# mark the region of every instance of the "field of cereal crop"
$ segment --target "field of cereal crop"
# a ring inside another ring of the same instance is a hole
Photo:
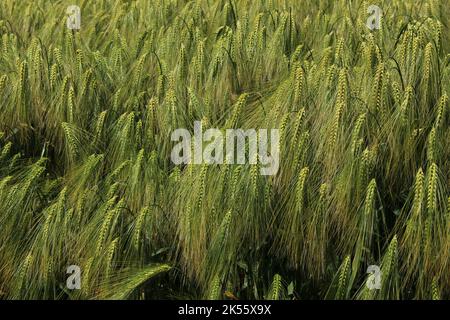
[[[450,8],[446,0],[379,0],[375,2],[358,0],[214,0],[55,0],[1,0],[0,5],[0,299],[237,299],[241,300],[380,299],[450,299],[450,45],[449,26]],[[230,157],[222,158],[227,132],[256,132],[255,136],[244,136]],[[251,157],[253,144],[268,138],[267,153]],[[182,132],[189,137],[177,148],[174,132]],[[272,163],[274,171],[262,173]]]

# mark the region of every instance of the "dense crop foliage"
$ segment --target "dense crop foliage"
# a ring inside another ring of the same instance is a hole
[[[380,30],[367,28],[369,1],[351,0],[284,1],[204,0],[92,0],[1,0],[0,13],[0,299],[204,298],[273,299],[442,299],[450,298],[450,114],[449,107],[450,71],[449,8],[446,0],[381,0],[376,3],[383,11]],[[177,128],[193,129],[194,121],[202,121],[204,128],[277,128],[281,131],[279,172],[273,176],[261,176],[257,165],[175,165],[170,161],[172,131]],[[79,32],[66,27],[66,7],[77,4],[83,13]],[[370,290],[366,285],[368,265],[380,265],[382,273],[382,289]],[[67,266],[79,265],[82,277],[81,290],[66,289]]]

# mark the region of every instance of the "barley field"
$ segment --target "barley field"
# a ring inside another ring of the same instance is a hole
[[[450,299],[450,45],[448,0],[254,0],[68,0],[1,0],[0,5],[0,299],[208,299],[271,300],[352,299],[361,300]],[[174,164],[171,160],[173,129],[184,128],[192,132],[195,120],[205,128],[279,129],[279,169],[275,175],[260,175],[261,164]],[[80,28],[69,28],[67,7],[75,5],[80,8]],[[382,9],[377,28],[369,28],[372,22],[371,4]]]

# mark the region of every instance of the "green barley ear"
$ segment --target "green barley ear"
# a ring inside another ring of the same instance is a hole
[[[446,93],[444,93],[441,97],[438,106],[437,110],[438,109],[435,122],[435,128],[439,128],[443,126],[443,124],[446,114],[448,97]],[[1,80],[0,83],[1,84]],[[1,89],[1,85],[0,86]]]
[[[191,88],[188,88],[188,98],[189,96],[188,112],[190,117],[194,118],[194,115],[198,113],[200,109],[200,103],[197,97],[194,92]]]
[[[438,51],[439,52],[442,46],[442,24],[440,21],[436,21],[436,22],[433,27],[434,36],[436,44]]]
[[[149,43],[151,43],[152,39],[150,39],[147,43],[147,39],[149,35],[149,33],[148,31],[144,31],[138,39],[136,46],[134,57],[137,59],[144,48],[145,45]],[[150,38],[152,38],[153,35],[150,35]]]
[[[304,95],[304,84],[305,78],[304,74],[303,69],[300,63],[297,63],[295,68],[294,79],[294,94],[293,109],[295,110],[300,103]]]
[[[359,217],[357,234],[358,232],[357,242],[355,249],[355,255],[353,263],[353,273],[355,275],[361,263],[367,262],[368,257],[374,241],[374,235],[376,235],[378,231],[377,224],[377,216],[376,199],[377,185],[375,179],[372,179],[368,186],[361,212]]]
[[[367,218],[370,215],[373,210],[375,201],[375,194],[377,186],[376,183],[375,179],[372,179],[368,187],[364,204],[364,214]]]
[[[427,160],[431,163],[435,162],[436,160],[436,129],[433,127],[430,132],[428,139],[427,154]]]
[[[47,267],[45,271],[44,277],[44,281],[47,282],[54,280],[52,279],[51,279],[54,273],[54,259],[50,257],[48,263],[47,262]]]
[[[229,186],[229,174],[231,170],[230,169],[231,166],[226,163],[226,158],[225,161],[223,165],[221,167],[220,178],[219,182],[220,181],[219,187],[223,195],[225,193]]]
[[[120,155],[122,156],[126,156],[126,149],[128,146],[132,137],[132,131],[134,128],[135,116],[135,112],[131,112],[127,114],[125,113],[124,115],[122,129],[119,135],[120,149]]]
[[[302,213],[304,206],[305,186],[306,180],[308,176],[309,172],[309,168],[305,166],[300,172],[296,187],[296,200],[298,207],[298,212]]]
[[[271,184],[270,183],[266,183],[264,190],[264,206],[265,208],[270,209],[271,199],[273,193],[272,192]]]
[[[365,282],[356,294],[357,299],[370,300],[379,300],[383,299],[388,300],[400,300],[400,279],[398,267],[398,243],[397,236],[394,235],[381,260],[380,266],[381,270],[381,288],[376,290],[368,289]]]
[[[88,91],[92,84],[93,71],[90,67],[84,74],[82,83],[80,96],[82,100],[85,96],[86,96]]]
[[[148,103],[147,108],[147,115],[146,120],[147,127],[146,132],[148,137],[152,139],[154,138],[154,133],[158,123],[157,118],[156,119],[158,102],[156,97],[152,97]]]
[[[162,74],[158,76],[158,77],[156,89],[156,96],[159,98],[157,99],[162,99],[166,94],[166,79],[164,75]],[[158,100],[160,101],[162,100]]]
[[[80,75],[81,73],[83,68],[84,58],[84,54],[82,50],[81,49],[77,49],[76,54],[77,71]]]
[[[361,132],[361,130],[366,120],[366,113],[364,113],[360,115],[357,120],[352,133],[351,144],[351,152],[354,157],[356,155],[357,147],[359,139],[359,136]]]
[[[118,112],[119,110],[120,97],[121,93],[121,89],[120,88],[114,93],[113,100],[113,107],[112,107],[115,112]]]
[[[40,75],[41,70],[42,62],[41,52],[42,50],[39,44],[37,44],[36,47],[34,54],[32,57],[32,62],[33,74],[39,77]]]
[[[105,266],[106,264],[106,269],[105,274],[107,279],[109,279],[111,274],[111,271],[114,266],[113,265],[113,259],[117,249],[119,238],[120,237],[118,237],[114,239],[109,246],[106,253],[106,261]]]
[[[196,56],[194,62],[194,66],[195,76],[197,80],[201,82],[203,78],[203,70],[205,62],[205,41],[203,40],[198,42]],[[237,57],[232,57],[235,58]]]
[[[411,60],[414,65],[417,63],[417,54],[419,46],[419,37],[415,36],[413,40],[413,43],[411,56]]]
[[[169,177],[171,181],[175,184],[179,183],[181,178],[181,171],[179,167],[175,167],[171,173]]]
[[[375,76],[373,85],[372,98],[372,111],[381,112],[383,112],[383,98],[382,91],[385,80],[384,79],[385,76],[384,63],[379,63],[377,67],[377,70]]]
[[[94,258],[90,257],[86,262],[85,266],[81,269],[83,270],[82,277],[82,283],[81,292],[82,296],[87,297],[92,290],[91,285],[91,281],[90,281],[92,277],[91,270],[93,264]]]
[[[417,173],[414,188],[413,211],[414,210],[418,215],[422,207],[423,200],[424,194],[424,181],[425,179],[424,174],[422,169],[420,168]]]
[[[96,123],[94,137],[94,143],[98,143],[102,135],[103,130],[104,126],[105,118],[106,120],[107,111],[105,110],[106,111],[102,111],[99,115]]]
[[[23,287],[29,276],[30,270],[30,266],[31,266],[33,262],[35,257],[33,255],[31,251],[27,254],[27,255],[20,267],[20,269],[18,273],[18,277],[17,284],[18,288],[14,291],[18,293],[22,291]]]
[[[247,102],[248,96],[248,94],[244,93],[239,98],[237,102],[234,107],[233,113],[227,124],[227,128],[235,128],[238,124],[239,117]]]
[[[79,154],[80,150],[79,141],[76,136],[74,128],[69,125],[68,123],[64,122],[61,125],[62,128],[64,133],[67,140],[67,146],[69,154],[69,156],[73,159]]]
[[[295,63],[299,61],[300,59],[301,53],[304,46],[304,45],[300,44],[302,45],[298,45],[295,50],[292,54],[291,59],[290,58],[291,63]]]
[[[413,248],[420,247],[424,234],[423,236],[424,231],[422,226],[425,220],[423,213],[425,208],[424,199],[424,182],[425,178],[421,168],[417,171],[414,187],[414,196],[410,215],[406,223],[406,227],[402,239],[402,247],[406,248],[402,250],[406,251],[406,260],[415,264],[419,263],[420,256]],[[412,272],[409,271],[405,278],[408,278],[412,276]]]
[[[446,217],[448,226],[450,227],[450,196],[448,197],[447,206],[447,215]],[[450,228],[447,228],[447,235],[450,237]],[[450,245],[450,242],[448,242],[449,243]],[[450,240],[450,238],[448,239]]]
[[[147,53],[145,53],[138,61],[135,73],[135,79],[136,83],[140,83],[139,82],[142,78],[143,68],[144,70],[144,64],[147,57]]]
[[[331,128],[329,143],[330,148],[334,150],[338,140],[338,135],[340,127],[342,115],[344,108],[344,103],[342,102],[338,104],[337,104]]]
[[[57,64],[53,64],[50,71],[50,88],[53,89],[55,88],[56,81],[58,76],[58,66]]]
[[[115,281],[115,279],[110,280],[112,281],[110,290],[105,293],[105,297],[101,296],[100,299],[106,298],[112,300],[122,300],[126,299],[137,289],[143,284],[155,277],[168,271],[172,268],[166,264],[156,264],[145,267],[141,269],[134,270],[129,270],[123,271],[120,278]]]
[[[438,172],[438,168],[436,164],[437,163],[432,163],[428,173],[427,199],[427,209],[430,214],[436,210],[437,200],[437,194]]]
[[[54,59],[55,57],[56,64],[60,67],[62,67],[63,66],[61,50],[58,48],[54,48],[53,53]]]
[[[131,160],[130,161],[129,159],[124,161],[113,170],[109,175],[106,180],[106,184],[109,185],[113,183],[118,179],[120,179],[120,175],[124,170],[125,172],[125,168],[129,167]]]
[[[146,219],[150,212],[150,211],[149,207],[144,207],[140,212],[136,220],[136,222],[134,232],[132,238],[132,242],[135,249],[138,249],[139,247],[141,237],[141,233],[143,230],[142,228]]]
[[[104,220],[99,231],[99,234],[96,247],[96,253],[99,254],[103,248],[106,240],[108,237],[108,235],[115,225],[116,219],[124,205],[124,201],[125,200],[121,199],[114,209],[110,209],[108,210]],[[109,201],[115,201],[115,198],[113,198]]]
[[[283,154],[284,148],[284,144],[287,139],[287,129],[287,125],[289,121],[290,117],[290,113],[286,113],[283,117],[280,124],[280,153]]]
[[[143,123],[141,119],[139,119],[136,125],[136,129],[135,130],[136,136],[135,138],[136,144],[138,147],[142,146],[143,140],[142,138],[143,134]]]
[[[23,100],[25,97],[25,91],[27,87],[28,75],[28,63],[25,61],[23,61],[20,66],[19,75],[20,75],[19,82],[19,95]]]
[[[144,158],[145,158],[145,154],[144,149],[140,149],[136,158],[134,165],[133,165],[129,181],[130,187],[134,188],[135,187],[139,185],[142,173]]]
[[[2,35],[2,40],[3,56],[6,61],[7,57],[9,50],[9,40],[7,32]]]
[[[188,68],[186,54],[186,50],[184,46],[185,45],[182,45],[180,51],[178,60],[179,66],[179,76],[182,81],[187,77]]]
[[[23,184],[21,192],[26,195],[31,186],[35,185],[37,181],[42,175],[45,171],[46,169],[44,166],[46,159],[42,158],[33,164],[32,168],[27,175]]]
[[[67,119],[69,123],[73,123],[74,117],[75,98],[74,88],[71,86],[69,90],[67,105]]]
[[[61,84],[59,91],[59,95],[58,97],[59,101],[58,101],[60,109],[64,113],[65,113],[64,110],[66,110],[67,98],[67,89],[69,85],[70,76],[65,76]]]
[[[9,168],[12,169],[16,166],[18,162],[21,158],[22,157],[21,153],[18,153],[14,155],[10,161]]]
[[[282,298],[282,289],[283,291],[282,284],[282,279],[280,275],[278,274],[276,274],[273,278],[273,279],[270,290],[268,295],[267,300],[281,300]]]
[[[427,86],[430,80],[430,74],[432,66],[432,50],[433,46],[431,42],[426,45],[424,53],[424,62],[423,81],[426,87]]]
[[[290,263],[294,265],[298,263],[302,255],[301,248],[304,236],[303,235],[303,227],[302,222],[307,213],[307,209],[306,204],[308,200],[307,195],[307,177],[308,179],[310,168],[306,167],[300,170],[295,187],[295,192],[292,196],[292,209],[287,211],[282,217],[281,223],[285,226],[283,231],[280,235],[280,245],[285,247],[285,252],[288,256]],[[295,234],[295,237],[291,236]]]
[[[342,104],[346,104],[347,102],[348,89],[347,86],[347,72],[345,68],[341,68],[339,72],[338,81],[338,88],[337,92],[336,105]]]
[[[222,285],[221,284],[221,280],[219,276],[217,275],[216,275],[211,282],[208,294],[207,295],[207,300],[219,300],[221,297],[221,289]]]
[[[207,283],[211,283],[214,278],[219,274],[226,276],[231,266],[229,264],[232,258],[233,244],[232,231],[233,214],[231,209],[225,215],[219,227],[213,237],[204,261],[203,260],[204,268],[209,271],[204,273],[203,278]]]
[[[384,267],[383,270],[386,277],[395,267],[395,265],[397,262],[398,244],[397,235],[394,235],[393,239],[392,239],[387,251],[386,264],[382,266]]]
[[[122,53],[120,49],[116,47],[113,49],[112,60],[112,64],[113,68],[119,72],[122,72]]]
[[[58,197],[58,202],[53,206],[50,209],[45,220],[43,228],[42,237],[45,241],[47,240],[49,231],[50,225],[53,221],[51,221],[55,219],[55,223],[56,223],[60,222],[58,218],[63,214],[66,204],[67,198],[67,188],[65,187],[60,193]]]
[[[435,277],[432,282],[431,289],[432,287],[432,300],[441,300],[441,296],[438,281],[436,277]]]
[[[239,183],[240,181],[242,169],[242,166],[240,165],[235,168],[235,169],[232,176],[231,190],[231,194],[230,198],[232,202],[232,204],[235,200],[237,195],[239,194],[240,188],[241,187]]]
[[[340,63],[342,62],[343,56],[344,42],[344,38],[341,37],[337,42],[335,52],[335,62]]]
[[[330,148],[334,150],[337,143],[340,126],[341,122],[342,114],[346,106],[347,102],[347,82],[346,71],[343,67],[339,72],[338,85],[338,89],[336,101],[335,106],[335,112],[331,128],[331,131],[329,140],[329,144]]]
[[[335,299],[340,300],[346,299],[348,294],[349,287],[350,271],[350,256],[347,256],[344,261],[340,268],[338,279],[338,285],[336,294]]]
[[[372,64],[373,58],[372,48],[370,44],[366,42],[363,42],[362,45],[361,52],[363,59],[365,68],[369,71],[371,72],[372,68]]]
[[[296,146],[298,145],[298,141],[299,137],[300,129],[302,126],[304,119],[305,112],[305,108],[303,108],[299,110],[297,116],[294,126],[294,136],[293,145]]]
[[[338,67],[334,64],[330,66],[329,67],[327,71],[326,80],[326,88],[331,88],[333,83],[335,79],[336,73],[338,69]]]
[[[114,197],[119,189],[120,185],[119,182],[116,182],[114,183],[108,187],[108,191],[106,197],[106,198],[110,199],[110,198]]]
[[[2,75],[0,78],[0,94],[3,94],[3,91],[5,88],[6,87],[7,75]]]
[[[6,177],[1,180],[0,181],[0,197],[4,196],[3,195],[3,192],[8,189],[7,188],[7,187],[12,178],[12,176],[8,176]]]
[[[405,94],[404,99],[400,107],[400,116],[402,125],[404,125],[407,123],[408,117],[408,113],[410,112],[410,108],[408,108],[410,104],[413,94],[413,89],[409,84],[405,91]]]
[[[382,298],[389,299],[400,299],[399,290],[399,280],[400,278],[398,272],[398,244],[397,235],[394,236],[390,243],[386,253],[382,260],[381,265],[382,279],[381,290],[380,294]]]
[[[251,191],[252,195],[256,195],[257,192],[259,171],[260,169],[259,162],[258,159],[256,164],[251,164],[250,167],[250,181]]]
[[[12,145],[12,142],[8,142],[2,149],[0,155],[0,162],[4,160],[9,156]]]
[[[73,35],[71,31],[67,31],[69,32],[66,32],[66,36],[65,49],[66,50],[65,53],[70,56],[73,51],[74,47],[74,40]]]
[[[394,98],[395,104],[399,106],[401,103],[401,93],[400,84],[396,81],[392,81],[391,85],[392,93],[392,94]]]
[[[166,96],[165,98],[169,107],[171,112],[172,120],[175,120],[176,111],[177,107],[177,97],[175,87],[175,80],[172,75],[169,78],[169,82]]]

